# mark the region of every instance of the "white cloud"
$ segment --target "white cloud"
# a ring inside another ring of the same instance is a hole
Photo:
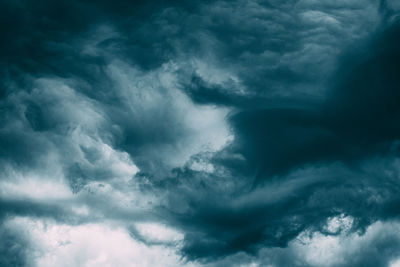
[[[334,233],[338,233],[340,231],[349,231],[353,224],[354,219],[350,216],[346,216],[343,214],[341,214],[341,215],[328,218],[325,228],[328,232]]]
[[[229,129],[226,117],[230,111],[226,108],[219,108],[211,106],[203,106],[194,104],[187,95],[180,90],[182,86],[179,82],[177,72],[180,67],[177,63],[171,62],[164,64],[158,69],[148,72],[143,72],[129,66],[120,61],[115,61],[109,67],[108,73],[115,83],[118,91],[126,106],[126,111],[130,116],[130,122],[139,134],[144,129],[151,130],[151,134],[168,140],[168,135],[173,135],[172,140],[159,142],[154,139],[150,146],[143,151],[148,159],[160,160],[164,164],[170,168],[183,166],[186,161],[193,155],[201,152],[216,151],[222,148],[232,138]]]
[[[180,241],[183,239],[183,234],[179,232],[178,231],[166,226],[159,223],[138,223],[134,225],[136,226],[135,227],[138,231],[140,235],[148,241],[153,242],[161,242],[168,243]]]
[[[303,259],[309,266],[338,266],[355,262],[365,255],[378,258],[379,254],[386,253],[383,257],[389,259],[399,256],[396,246],[393,246],[393,240],[397,240],[397,244],[400,244],[400,238],[399,223],[393,222],[382,222],[378,221],[367,228],[364,234],[356,233],[350,233],[347,231],[343,231],[338,235],[325,235],[319,232],[311,233],[307,231],[300,234],[298,238],[289,243],[289,248],[295,251],[298,258]],[[353,218],[341,215],[328,220],[327,227],[335,228],[349,229]],[[391,246],[392,252],[388,251],[380,251],[379,247],[386,242],[387,239]]]
[[[69,186],[62,179],[58,179],[53,177],[45,177],[32,174],[24,175],[19,173],[15,173],[11,180],[0,180],[0,196],[4,199],[13,199],[34,200],[49,201],[62,200],[66,200],[72,198],[72,193]]]
[[[88,224],[75,226],[60,224],[50,221],[44,221],[21,217],[17,217],[7,221],[4,226],[11,231],[18,231],[25,234],[29,240],[28,260],[32,262],[33,266],[48,267],[58,266],[61,267],[90,267],[123,266],[131,267],[182,266],[194,266],[194,264],[185,264],[176,253],[173,247],[161,246],[147,246],[132,239],[127,231],[119,227],[101,224]],[[163,228],[161,236],[170,238]],[[162,229],[157,226],[158,230]]]

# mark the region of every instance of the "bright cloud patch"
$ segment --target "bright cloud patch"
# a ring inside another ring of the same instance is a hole
[[[5,221],[5,226],[9,231],[22,232],[28,237],[29,250],[28,258],[34,266],[85,266],[89,267],[93,266],[130,266],[134,267],[139,266],[176,266],[185,265],[176,253],[173,248],[162,246],[153,246],[149,247],[132,239],[128,232],[120,227],[98,224],[86,224],[75,226],[60,224],[50,221],[44,221],[20,217]],[[158,229],[158,233],[150,232],[148,233],[157,235],[161,233],[161,238],[168,238],[170,233],[166,233],[164,229]]]

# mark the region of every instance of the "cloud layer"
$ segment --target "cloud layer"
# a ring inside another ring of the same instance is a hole
[[[400,42],[399,6],[396,1],[314,1],[310,0],[284,1],[137,1],[133,4],[125,1],[5,1],[0,2],[0,34],[4,37],[0,47],[0,220],[0,266],[386,266],[398,266],[400,261],[399,211],[400,63]]]

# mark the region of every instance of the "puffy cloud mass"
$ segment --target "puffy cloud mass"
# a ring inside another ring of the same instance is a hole
[[[0,266],[7,266],[375,266],[400,266],[400,26],[400,5],[394,0],[317,1],[313,0],[157,1],[63,1],[2,0],[0,6],[0,186]]]

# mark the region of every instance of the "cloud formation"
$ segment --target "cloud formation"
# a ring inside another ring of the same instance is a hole
[[[137,1],[130,3],[123,1],[5,1],[0,4],[0,34],[4,37],[0,47],[0,221],[0,266],[382,266],[399,265],[399,144],[400,29],[398,12],[400,8],[396,1],[314,1],[310,0],[268,1]]]

